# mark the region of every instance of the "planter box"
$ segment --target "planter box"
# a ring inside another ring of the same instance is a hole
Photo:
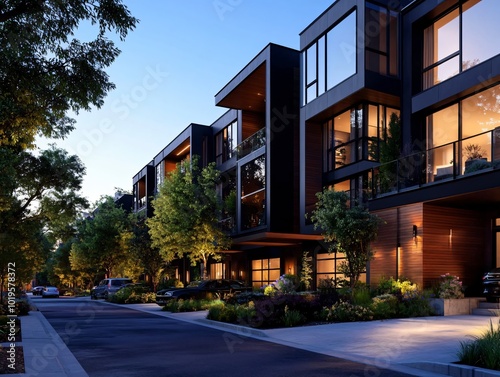
[[[433,299],[430,299],[430,304],[436,313],[436,315],[442,316],[459,315],[468,315],[472,313],[472,310],[478,307],[478,302],[481,298],[474,298],[452,299],[444,299],[437,298]]]

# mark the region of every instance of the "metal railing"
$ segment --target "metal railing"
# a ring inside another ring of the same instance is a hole
[[[493,169],[500,168],[500,128],[478,134],[424,151],[415,153],[393,161],[379,165],[371,170],[372,174],[371,184],[372,198],[392,193],[396,193],[406,189],[447,180],[453,180],[459,177],[481,171],[485,172]]]
[[[243,141],[236,147],[236,151],[237,159],[240,159],[260,148],[266,145],[266,137],[265,128],[263,128],[258,131]]]

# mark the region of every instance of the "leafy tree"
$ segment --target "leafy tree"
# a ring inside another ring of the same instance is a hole
[[[72,223],[77,213],[87,206],[87,201],[79,196],[78,191],[80,190],[85,170],[78,157],[68,155],[65,151],[52,147],[36,156],[30,153],[9,147],[0,147],[0,168],[2,172],[0,180],[0,254],[3,262],[0,267],[0,279],[4,276],[8,262],[16,262],[16,274],[19,283],[28,281],[47,259],[49,250],[54,240],[67,231],[67,224]]]
[[[143,268],[143,271],[150,276],[153,289],[155,292],[165,268],[165,263],[158,249],[153,247],[149,230],[144,220],[133,214],[130,215],[132,225],[131,230],[124,232],[123,236],[127,247],[126,248],[131,260]]]
[[[66,115],[70,111],[90,110],[92,106],[101,107],[105,96],[115,87],[104,70],[111,65],[120,52],[107,37],[108,32],[116,32],[122,41],[139,21],[131,16],[126,6],[119,0],[74,0],[70,1],[54,0],[13,0],[1,2],[0,11],[0,48],[2,55],[0,62],[0,146],[11,145],[24,149],[33,147],[36,135],[41,134],[48,137],[65,137],[74,127],[74,120]],[[75,32],[84,24],[93,25],[96,34],[93,40],[82,42],[74,37]]]
[[[397,161],[401,155],[402,150],[401,147],[401,136],[400,117],[395,113],[391,113],[389,123],[387,128],[383,130],[382,140],[380,141],[379,150],[379,160],[381,164],[379,168],[379,174],[380,184],[383,192],[387,192],[391,188],[397,185],[397,179],[400,173],[397,171],[398,167]]]
[[[125,254],[121,236],[123,231],[127,229],[129,225],[127,214],[122,208],[117,207],[111,197],[103,197],[97,204],[92,216],[86,219],[79,224],[77,238],[72,247],[70,258],[72,269],[81,271],[89,276],[93,275],[94,280],[99,273],[105,273],[108,277],[112,277],[120,265],[125,262]]]
[[[168,175],[160,189],[158,196],[152,203],[155,215],[147,220],[152,241],[152,246],[158,248],[166,263],[187,254],[193,266],[198,262],[202,262],[202,278],[207,279],[206,266],[209,259],[221,260],[220,251],[227,249],[230,245],[230,237],[220,229],[218,224],[221,211],[221,203],[217,195],[215,188],[220,173],[215,168],[215,164],[210,164],[201,170],[198,164],[198,157],[194,156],[191,161],[186,160],[176,166],[178,167]]]
[[[331,190],[325,188],[322,192],[316,194],[318,199],[315,209],[312,214],[311,219],[314,224],[315,229],[320,228],[325,241],[330,243],[329,252],[336,252],[345,253],[346,257],[346,261],[341,264],[340,271],[349,279],[351,288],[359,281],[360,274],[366,269],[367,264],[373,257],[375,253],[371,250],[370,243],[376,239],[379,225],[381,224],[381,220],[375,215],[371,214],[363,207],[357,204],[350,206],[349,197],[345,192],[338,192]]]

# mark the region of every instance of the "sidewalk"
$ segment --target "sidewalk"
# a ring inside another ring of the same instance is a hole
[[[60,337],[45,318],[41,312],[37,311],[31,311],[28,316],[20,316],[21,325],[22,341],[15,344],[23,347],[25,366],[25,373],[19,374],[6,374],[6,376],[15,377],[88,377],[88,375],[81,366],[74,356]]]
[[[451,364],[456,361],[460,342],[470,336],[479,335],[487,329],[491,320],[495,326],[498,321],[498,317],[465,316],[431,317],[348,323],[341,323],[302,327],[261,330],[207,320],[205,312],[177,313],[164,312],[155,304],[133,304],[125,306],[128,308],[222,330],[231,335],[232,346],[236,347],[248,337],[354,361],[368,364],[374,373],[379,368],[384,368],[422,377],[454,376],[467,377],[487,377],[500,376],[500,372]],[[26,374],[7,374],[14,377],[89,377],[41,312],[33,311],[27,316],[20,317],[22,329],[22,342],[16,344],[24,347]]]

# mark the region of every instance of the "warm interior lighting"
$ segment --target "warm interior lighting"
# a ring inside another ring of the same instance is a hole
[[[191,147],[190,146],[189,144],[180,151],[176,154],[176,156],[180,156],[182,154]]]

